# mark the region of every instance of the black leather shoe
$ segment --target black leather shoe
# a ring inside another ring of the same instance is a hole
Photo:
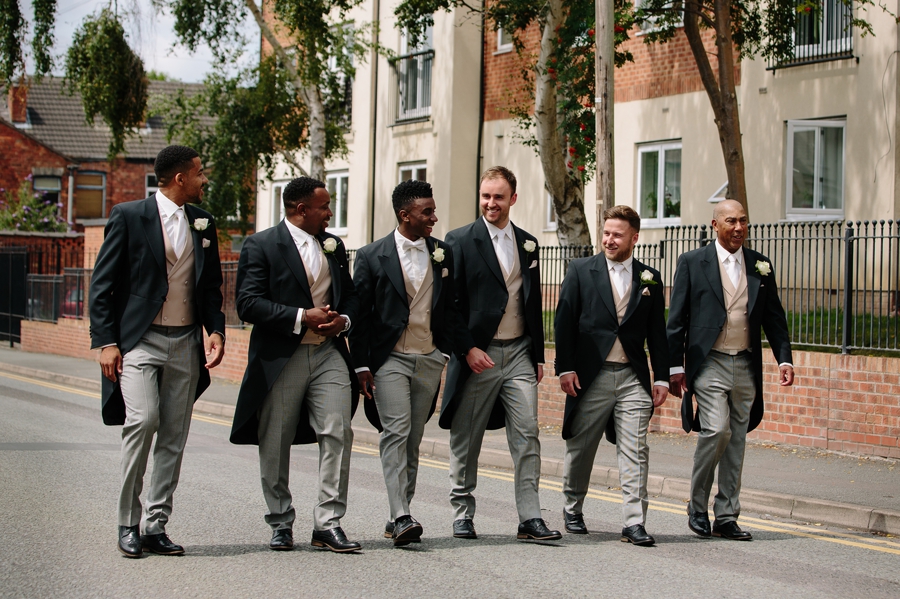
[[[361,545],[357,542],[353,542],[349,541],[341,527],[337,527],[332,529],[320,531],[313,531],[312,536],[311,545],[315,547],[326,548],[334,552],[340,553],[357,551],[361,549]]]
[[[282,528],[274,531],[269,545],[270,549],[277,551],[289,551],[293,549],[294,545],[292,533],[292,530],[288,528]]]
[[[141,544],[143,548],[160,555],[183,555],[185,551],[183,547],[172,542],[168,537],[166,533],[161,533],[154,535],[141,535]]]
[[[121,553],[130,558],[139,558],[143,555],[141,539],[139,532],[139,528],[136,524],[135,526],[118,526],[118,548]]]
[[[384,531],[384,537],[389,539],[393,538],[393,533],[395,525],[394,521],[387,520]]]
[[[731,540],[748,541],[752,540],[752,536],[751,533],[744,531],[739,527],[736,521],[730,521],[722,523],[715,521],[712,531],[712,536],[719,537]]]
[[[549,530],[542,518],[534,518],[519,524],[518,529],[517,539],[550,540],[556,540],[561,539],[561,533],[558,531]]]
[[[394,546],[404,546],[414,542],[420,542],[424,527],[409,515],[404,515],[395,520],[392,537]]]
[[[693,512],[689,506],[688,511],[689,519],[688,524],[691,531],[702,537],[711,537],[711,527],[708,513]]]
[[[472,519],[458,519],[453,522],[453,535],[455,538],[472,539],[477,539],[477,536]]]
[[[580,534],[582,535],[589,534],[585,524],[584,519],[582,514],[570,514],[564,510],[565,530],[571,534]]]
[[[655,543],[655,539],[650,535],[646,531],[642,524],[637,524],[629,527],[623,528],[621,540],[623,542],[629,542],[635,545],[642,546],[651,546]]]

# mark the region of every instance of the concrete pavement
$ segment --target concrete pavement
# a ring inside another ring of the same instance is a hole
[[[900,463],[891,460],[751,441],[747,445],[741,501],[744,510],[802,521],[900,535]],[[689,479],[696,435],[653,433],[650,437],[650,495],[686,501],[689,494]],[[86,390],[99,391],[99,367],[92,361],[54,355],[23,352],[3,347],[0,351],[0,370]],[[225,417],[232,417],[239,385],[214,379],[211,386],[195,406],[195,410]],[[543,477],[562,477],[565,446],[556,428],[548,427],[541,432]],[[480,466],[511,469],[512,465],[504,430],[486,433],[480,460]],[[614,446],[603,441],[595,461],[591,485],[615,489],[619,486]],[[422,453],[445,459],[449,457],[449,432],[438,428],[436,417],[427,424]],[[378,433],[366,420],[362,409],[358,411],[353,423],[357,442],[378,445]]]

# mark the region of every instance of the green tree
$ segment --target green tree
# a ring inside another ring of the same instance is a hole
[[[16,190],[5,190],[0,187],[0,230],[7,230],[35,232],[66,232],[67,224],[61,213],[63,204],[46,197],[45,193],[35,192],[32,187],[32,178],[30,174]]]
[[[646,27],[645,43],[658,43],[670,41],[682,25],[701,79],[709,99],[718,131],[728,179],[726,197],[740,201],[749,215],[740,122],[734,74],[736,65],[744,58],[761,57],[777,63],[792,58],[794,49],[795,31],[803,19],[821,19],[823,14],[823,0],[643,0],[634,12],[634,23]],[[852,16],[848,25],[858,29],[863,36],[873,34],[871,24],[859,16],[875,5],[871,0],[839,0]],[[711,52],[704,46],[703,35],[705,31],[712,31],[715,51]],[[880,4],[880,9],[893,16],[884,5]],[[717,59],[717,66],[712,65],[711,54]]]
[[[515,48],[523,63],[521,87],[512,91],[508,110],[518,123],[520,136],[524,144],[533,148],[540,160],[547,190],[552,197],[557,216],[557,237],[561,245],[591,245],[591,234],[584,210],[584,186],[594,172],[596,156],[595,149],[596,126],[593,112],[594,82],[594,4],[592,0],[550,0],[543,2],[528,0],[498,0],[478,9],[472,7],[464,0],[404,0],[395,10],[398,27],[406,28],[412,37],[419,36],[433,21],[434,12],[459,8],[483,10],[487,23],[494,29],[501,28],[512,35]],[[616,1],[617,45],[625,41],[631,16],[624,1]],[[538,47],[530,47],[526,42],[527,33],[535,27],[541,32]],[[615,58],[619,65],[630,57],[618,51]]]

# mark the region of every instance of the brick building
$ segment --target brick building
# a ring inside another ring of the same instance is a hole
[[[105,218],[114,204],[146,197],[157,188],[152,162],[159,150],[168,145],[164,123],[159,116],[150,116],[138,132],[126,141],[125,152],[111,162],[107,158],[109,130],[99,119],[92,125],[87,123],[79,94],[68,95],[61,78],[49,77],[39,82],[9,88],[6,101],[0,103],[0,188],[15,189],[31,174],[34,191],[55,195],[57,200],[63,203],[66,219],[77,229]],[[170,95],[181,89],[191,93],[201,89],[199,84],[151,81],[150,95]]]

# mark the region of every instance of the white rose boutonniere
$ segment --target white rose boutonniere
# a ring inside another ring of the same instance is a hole
[[[523,243],[523,248],[527,254],[529,254],[535,251],[536,247],[536,243],[532,240],[528,240]]]
[[[652,272],[648,270],[642,270],[640,273],[640,279],[642,286],[653,285],[659,284],[654,280]]]
[[[198,231],[203,231],[207,229],[209,225],[209,219],[203,218],[196,218],[193,223],[193,228]]]
[[[323,243],[323,249],[325,253],[333,253],[337,247],[337,243],[336,239],[330,237],[325,239]]]
[[[769,262],[763,261],[757,261],[755,265],[756,270],[760,275],[764,276],[768,276],[771,272],[771,266]]]
[[[445,257],[445,253],[444,249],[437,244],[435,244],[435,249],[432,254],[431,259],[434,264],[440,264],[444,261]]]

